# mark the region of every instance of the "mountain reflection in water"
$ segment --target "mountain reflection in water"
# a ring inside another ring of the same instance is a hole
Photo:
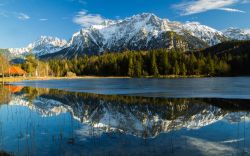
[[[228,99],[209,99],[187,98],[175,99],[138,97],[115,95],[100,95],[88,93],[81,93],[69,92],[53,89],[39,89],[28,87],[0,86],[0,150],[9,152],[18,155],[53,155],[55,154],[66,155],[74,153],[76,155],[132,155],[160,155],[164,153],[170,155],[178,155],[182,154],[191,155],[224,155],[229,153],[243,155],[250,155],[250,136],[249,132],[250,124],[250,100]]]

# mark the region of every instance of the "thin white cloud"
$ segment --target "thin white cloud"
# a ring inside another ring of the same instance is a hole
[[[204,12],[211,10],[219,9],[224,11],[233,12],[244,12],[244,11],[236,9],[230,8],[227,7],[230,6],[234,4],[241,3],[246,3],[249,1],[250,3],[250,0],[192,0],[190,1],[183,1],[182,3],[174,5],[173,7],[181,11],[181,15],[190,15],[199,13]]]
[[[44,18],[42,18],[38,20],[42,21],[48,21],[48,19]]]
[[[229,12],[235,12],[244,13],[246,12],[241,10],[230,8],[220,8],[217,10],[221,10]]]
[[[18,19],[22,20],[26,20],[30,19],[30,16],[26,15],[28,14],[23,13],[19,13],[17,17]]]
[[[201,139],[192,137],[187,137],[186,135],[186,142],[194,148],[200,151],[201,153],[201,155],[228,155],[226,154],[231,153],[238,152],[238,150],[234,148],[227,145],[221,143],[213,142],[206,140]]]
[[[86,1],[82,0],[78,0],[78,4],[79,3],[83,5],[86,5],[88,3]]]
[[[100,24],[106,20],[100,15],[98,14],[87,14],[89,13],[85,10],[81,10],[83,11],[79,11],[77,15],[73,18],[73,22],[77,24],[82,26],[83,27],[88,27],[92,25]]]
[[[76,2],[83,5],[86,5],[88,3],[84,0],[68,0],[71,2]]]

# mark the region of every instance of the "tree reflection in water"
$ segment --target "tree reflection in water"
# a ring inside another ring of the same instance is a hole
[[[40,154],[41,155],[65,154],[73,153],[77,154],[82,153],[94,155],[117,155],[126,153],[129,155],[145,154],[144,155],[168,153],[170,155],[178,155],[182,154],[193,155],[195,150],[196,155],[209,155],[230,153],[237,154],[249,154],[250,143],[248,133],[250,127],[249,123],[250,119],[250,109],[249,100],[231,99],[209,99],[187,98],[175,99],[138,97],[115,95],[101,95],[86,93],[81,93],[69,92],[52,89],[37,89],[28,87],[20,88],[16,88],[13,86],[1,86],[0,116],[1,130],[1,144],[0,149],[17,154],[32,155]]]

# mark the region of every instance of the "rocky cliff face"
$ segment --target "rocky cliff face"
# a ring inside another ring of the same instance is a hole
[[[13,57],[22,57],[28,54],[34,54],[39,57],[47,59],[52,58],[74,58],[85,55],[98,55],[104,52],[120,52],[128,50],[147,50],[163,48],[170,49],[177,49],[183,51],[195,50],[209,47],[228,40],[250,40],[249,30],[246,30],[231,28],[223,32],[201,24],[197,22],[189,22],[183,23],[167,20],[169,19],[162,19],[153,14],[147,13],[143,13],[122,20],[112,21],[105,21],[99,25],[93,25],[87,28],[82,29],[78,32],[74,34],[68,42],[62,39],[51,37],[42,37],[38,40],[24,48],[13,48],[5,49],[4,51]]]
[[[94,25],[88,28],[82,30],[74,34],[68,44],[68,48],[65,49],[60,52],[47,56],[72,58],[74,57],[86,55],[96,55],[100,54],[104,52],[119,52],[127,50],[146,50],[163,48],[172,49],[179,49],[183,51],[198,49],[207,47],[221,42],[227,39],[225,37],[221,32],[206,26],[202,25],[198,23],[186,23],[172,22],[166,19],[162,19],[152,14],[146,13],[136,15],[126,19],[117,21],[107,21],[100,25]]]

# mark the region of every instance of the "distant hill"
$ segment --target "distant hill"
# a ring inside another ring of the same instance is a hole
[[[240,56],[246,54],[250,54],[250,40],[246,40],[248,41],[230,41],[224,42],[208,48],[201,51],[198,51],[207,54],[215,55],[220,56],[224,55],[225,54],[230,54],[236,56],[236,55]]]

